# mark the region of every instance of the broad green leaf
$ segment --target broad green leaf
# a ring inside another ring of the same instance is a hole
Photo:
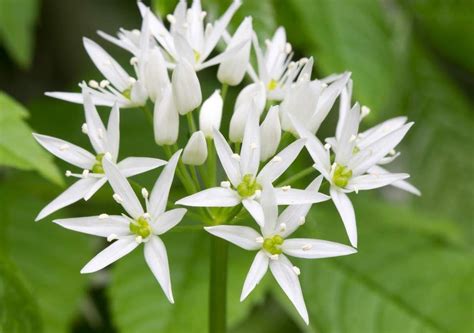
[[[471,251],[447,240],[441,226],[446,224],[450,230],[455,224],[434,219],[403,208],[379,203],[377,199],[354,201],[359,225],[359,253],[344,258],[316,260],[292,259],[295,264],[300,267],[303,291],[310,315],[310,326],[306,327],[297,317],[284,295],[275,287],[273,292],[298,320],[303,330],[309,332],[355,332],[425,332],[448,333],[452,332],[467,333],[474,329],[472,310],[474,303],[474,286],[471,282],[474,278],[474,258]],[[324,239],[338,239],[341,234],[340,221],[335,209],[313,209],[303,234]],[[418,228],[425,224],[428,229],[431,222],[438,224],[437,230]]]
[[[33,54],[34,42],[34,33],[39,7],[39,0],[0,0],[0,45],[3,45],[18,65],[23,68],[27,68],[30,66]]]
[[[143,258],[143,249],[139,248],[129,255],[118,262],[113,270],[113,279],[109,295],[111,300],[114,321],[120,332],[128,333],[141,332],[165,332],[170,333],[188,331],[191,327],[194,332],[206,332],[208,327],[209,262],[209,235],[202,232],[193,233],[189,232],[172,232],[162,237],[168,251],[175,304],[169,304]],[[229,326],[232,326],[244,318],[255,303],[260,301],[263,295],[264,287],[260,287],[243,303],[238,302],[245,277],[253,259],[252,254],[230,246],[229,258],[228,289],[228,310]]]
[[[9,256],[28,281],[39,305],[40,315],[45,332],[52,333],[63,333],[68,332],[72,321],[76,316],[81,299],[85,294],[88,278],[80,273],[81,268],[93,254],[90,244],[90,238],[64,229],[54,224],[49,219],[35,224],[34,219],[39,210],[48,203],[40,198],[40,193],[49,185],[44,181],[40,181],[23,176],[13,177],[7,181],[3,181],[0,192],[0,223],[6,230],[6,242],[3,246]]]
[[[28,111],[21,105],[0,90],[0,166],[7,166],[25,170],[35,170],[48,179],[58,184],[63,184],[62,178],[58,170],[52,161],[52,157],[39,146],[34,140],[32,135],[32,131],[25,121],[28,116]]]
[[[31,290],[27,287],[25,282],[15,266],[4,258],[0,258],[0,332],[5,333],[40,333],[42,330],[38,313],[38,306],[35,299],[32,294]]]

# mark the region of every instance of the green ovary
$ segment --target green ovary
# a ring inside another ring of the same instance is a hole
[[[275,235],[270,238],[266,238],[264,241],[263,245],[263,249],[267,251],[269,253],[273,255],[278,255],[282,253],[283,252],[280,247],[283,244],[284,240],[280,235]]]
[[[243,198],[245,198],[253,196],[257,190],[261,190],[262,186],[258,183],[257,182],[254,176],[250,174],[246,174],[243,178],[242,182],[237,186],[237,191],[239,195]]]
[[[270,91],[271,91],[275,90],[278,86],[278,82],[276,80],[272,79],[271,79],[267,85],[267,89]]]
[[[131,100],[131,88],[127,88],[129,89],[124,90],[122,93],[123,96],[129,100]]]
[[[93,173],[102,174],[104,174],[104,170],[102,164],[102,162],[104,155],[105,154],[101,153],[96,156],[96,163],[93,165],[92,170]]]
[[[138,236],[140,236],[144,239],[151,235],[152,231],[151,227],[148,222],[144,217],[140,217],[132,223],[129,224],[129,228],[131,232]]]
[[[338,164],[337,165],[334,172],[333,179],[333,183],[337,186],[342,188],[346,186],[352,176],[352,170],[350,170],[346,167]]]
[[[201,55],[199,52],[193,49],[193,51],[195,63],[198,63],[200,59]]]

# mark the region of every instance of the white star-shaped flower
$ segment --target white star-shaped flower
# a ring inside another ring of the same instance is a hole
[[[314,161],[314,167],[330,182],[330,195],[342,219],[351,244],[357,248],[357,232],[355,215],[353,207],[347,193],[379,188],[410,177],[405,173],[369,173],[368,171],[379,163],[403,138],[413,123],[406,124],[394,131],[382,136],[362,149],[355,148],[360,118],[360,107],[357,103],[345,116],[340,135],[334,147],[335,155],[335,161],[331,166],[330,155],[331,144],[323,146],[317,137],[310,132],[298,121],[292,118],[293,125],[300,137],[307,139],[306,146]]]
[[[263,225],[263,213],[259,200],[264,183],[272,183],[282,175],[293,162],[305,145],[305,140],[301,139],[294,142],[274,156],[260,171],[259,169],[261,149],[260,144],[260,132],[258,116],[256,113],[250,113],[246,126],[240,155],[234,154],[222,134],[214,129],[214,142],[219,159],[229,180],[222,182],[220,187],[207,189],[179,200],[177,204],[188,206],[203,207],[233,207],[242,204],[260,225]],[[313,191],[294,189],[286,186],[276,189],[276,196],[278,205],[308,204],[320,202],[330,199],[326,195]]]
[[[107,129],[104,125],[93,103],[87,89],[84,89],[83,94],[86,123],[82,125],[82,131],[88,136],[95,153],[91,153],[78,146],[61,139],[39,134],[33,134],[36,140],[47,150],[59,158],[77,167],[83,169],[83,173],[75,174],[67,171],[65,176],[73,176],[80,179],[72,185],[45,207],[41,211],[36,218],[37,221],[64,207],[83,199],[87,200],[107,182],[107,177],[104,173],[102,162],[105,154],[109,153],[114,164],[118,158],[120,135],[119,124],[120,118],[118,105],[114,105],[110,114]],[[166,164],[164,160],[142,157],[128,157],[118,163],[118,167],[124,175],[128,177],[143,173]]]
[[[264,188],[261,201],[264,214],[264,222],[259,232],[252,228],[244,226],[224,225],[205,227],[206,231],[216,236],[224,239],[246,250],[258,251],[247,275],[241,295],[241,302],[245,299],[261,280],[269,268],[276,280],[295,307],[302,318],[308,325],[309,319],[299,280],[300,269],[290,262],[286,255],[300,258],[315,259],[348,255],[358,252],[354,248],[341,244],[324,240],[301,238],[288,238],[298,227],[304,223],[311,204],[289,206],[278,216],[277,202],[273,188],[269,185]],[[308,186],[308,190],[317,191],[322,181],[321,175]]]
[[[128,215],[111,215],[103,214],[96,216],[54,220],[54,222],[68,229],[88,234],[104,237],[114,242],[98,254],[82,268],[81,273],[91,273],[100,270],[128,254],[144,242],[144,255],[147,263],[169,301],[174,304],[166,247],[159,236],[163,234],[178,224],[186,213],[186,209],[182,208],[165,211],[168,198],[176,167],[181,150],[173,155],[156,182],[150,195],[144,188],[142,194],[146,201],[146,212],[143,208],[132,188],[118,167],[106,158],[103,161],[104,170],[115,193],[113,197],[117,202],[121,204]]]

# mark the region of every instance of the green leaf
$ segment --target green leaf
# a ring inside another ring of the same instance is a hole
[[[455,224],[430,218],[400,207],[392,206],[365,199],[354,201],[359,224],[359,253],[344,258],[317,260],[291,259],[300,268],[303,291],[310,315],[310,325],[307,329],[299,318],[302,329],[308,332],[364,332],[452,332],[469,333],[474,329],[472,310],[474,303],[474,286],[471,282],[474,278],[474,257],[472,252],[446,240],[443,224],[450,230]],[[314,209],[305,227],[305,238],[309,234],[321,239],[338,239],[338,235],[344,234],[339,217],[334,209]],[[278,289],[272,290],[298,319],[289,303]],[[436,223],[437,227],[431,230],[430,222]]]
[[[38,0],[0,0],[0,45],[3,44],[6,49],[19,66],[25,69],[30,66],[33,54],[35,26],[38,14],[39,4]]]
[[[3,183],[0,192],[0,223],[6,231],[4,248],[28,281],[38,302],[42,324],[47,333],[68,333],[72,320],[76,317],[80,300],[85,294],[88,278],[80,273],[81,267],[91,258],[93,253],[89,237],[63,229],[47,220],[35,224],[34,219],[38,212],[47,202],[38,198],[38,189],[43,189],[49,185],[45,182],[23,176],[14,177]]]
[[[38,313],[38,306],[30,290],[14,265],[4,258],[0,258],[0,332],[9,333],[38,333],[42,331]]]
[[[34,140],[32,135],[32,131],[25,121],[28,116],[28,111],[21,105],[0,90],[0,166],[7,166],[25,170],[35,170],[49,180],[57,184],[63,185],[63,180],[58,170],[52,161],[52,157],[39,146]]]
[[[206,332],[208,328],[209,260],[209,235],[202,232],[193,233],[187,232],[172,232],[162,237],[168,252],[175,304],[169,304],[143,258],[143,249],[139,248],[125,258],[121,259],[113,269],[113,278],[109,294],[111,300],[113,319],[120,332],[128,333],[141,332],[185,332],[191,328],[196,332]],[[264,287],[259,288],[244,302],[240,304],[239,299],[244,280],[252,261],[252,253],[231,247],[229,255],[228,294],[228,310],[229,326],[233,326],[245,317],[253,305],[262,299]]]

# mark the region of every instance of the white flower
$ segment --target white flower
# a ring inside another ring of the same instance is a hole
[[[93,154],[71,143],[53,137],[37,134],[33,134],[36,140],[51,153],[69,163],[84,170],[81,174],[74,174],[69,171],[65,175],[80,178],[72,185],[45,207],[41,211],[36,218],[37,221],[64,207],[83,199],[87,200],[106,183],[107,178],[103,170],[102,162],[105,154],[110,154],[112,162],[117,162],[120,135],[119,128],[119,109],[117,105],[113,106],[106,129],[91,99],[88,89],[84,88],[83,94],[86,123],[82,127],[83,132],[88,136],[95,153]],[[128,157],[119,162],[117,166],[126,177],[144,173],[167,163],[162,160],[153,158],[137,157]]]
[[[243,79],[249,65],[251,41],[253,31],[252,28],[252,17],[246,17],[242,22],[238,28],[227,46],[227,50],[230,50],[243,42],[247,41],[239,50],[220,63],[217,75],[219,81],[222,83],[228,84],[232,86],[238,85]]]
[[[202,103],[202,96],[200,83],[195,71],[187,60],[183,58],[176,66],[172,75],[172,85],[174,101],[179,114],[183,115],[196,109]]]
[[[306,146],[315,163],[314,167],[330,182],[330,195],[342,219],[351,244],[357,248],[357,235],[355,214],[351,202],[346,194],[354,191],[376,189],[410,177],[405,173],[369,173],[368,171],[380,162],[403,138],[413,123],[409,123],[379,138],[372,143],[361,149],[356,146],[357,133],[360,119],[360,108],[357,103],[345,116],[340,135],[333,148],[335,152],[335,162],[331,165],[329,152],[330,144],[324,147],[316,137],[296,120],[292,119],[294,127],[301,138],[307,139]]]
[[[104,170],[115,193],[114,198],[121,204],[128,215],[110,215],[104,214],[97,216],[54,220],[54,222],[68,229],[107,238],[110,241],[116,240],[97,255],[82,268],[81,273],[91,273],[102,269],[134,250],[140,243],[144,243],[144,255],[147,263],[169,301],[174,303],[171,285],[167,253],[165,246],[159,236],[163,234],[178,224],[186,213],[186,209],[181,208],[165,211],[169,193],[180,152],[177,152],[170,160],[157,180],[148,200],[148,193],[144,188],[142,193],[146,201],[146,212],[125,177],[115,164],[107,159],[103,161]]]
[[[156,102],[154,108],[153,120],[154,126],[154,134],[155,142],[159,145],[171,145],[177,142],[179,131],[179,114],[175,105],[171,85],[169,85],[164,91],[161,100]]]
[[[184,164],[193,165],[202,165],[206,161],[208,153],[206,140],[203,131],[197,131],[192,134],[188,142],[183,151],[182,160]]]
[[[281,128],[279,116],[279,106],[272,106],[269,110],[265,119],[262,123],[260,127],[261,137],[261,155],[260,157],[261,161],[265,161],[271,157],[274,156],[278,148],[281,138]]]
[[[214,129],[219,130],[221,125],[223,106],[223,100],[220,93],[220,90],[216,90],[209,98],[205,100],[201,107],[199,114],[199,124],[200,130],[204,133],[207,138],[212,138]]]
[[[234,154],[222,134],[214,130],[214,143],[221,163],[232,186],[218,187],[207,189],[179,200],[176,204],[201,207],[233,207],[242,204],[259,224],[263,224],[263,213],[258,199],[264,184],[271,183],[281,176],[296,158],[305,144],[305,140],[297,140],[275,156],[259,171],[261,148],[258,118],[255,113],[251,113],[248,118],[242,145],[241,154]],[[278,205],[314,203],[327,200],[329,196],[313,191],[308,191],[285,187],[276,189]]]
[[[246,250],[258,251],[247,275],[241,295],[241,302],[245,299],[261,280],[269,268],[278,283],[293,304],[307,325],[309,320],[298,276],[300,272],[299,268],[293,265],[286,256],[287,255],[299,258],[314,259],[349,255],[357,252],[354,248],[342,244],[318,239],[296,238],[287,238],[299,227],[309,211],[311,204],[289,206],[278,216],[277,202],[272,186],[266,186],[262,193],[261,201],[264,215],[264,222],[260,229],[260,233],[249,227],[244,226],[224,225],[205,227],[206,231],[216,236],[224,239]],[[314,191],[318,190],[322,177],[319,177],[307,188]]]
[[[220,54],[208,60],[208,58],[214,49],[224,33],[232,17],[241,4],[241,0],[234,0],[225,13],[217,20],[204,26],[204,19],[208,13],[202,11],[200,0],[194,0],[191,7],[187,8],[186,1],[180,0],[173,13],[166,16],[171,25],[169,31],[160,19],[152,14],[150,16],[150,28],[151,32],[157,41],[170,57],[169,67],[173,67],[184,58],[197,71],[220,63],[228,57],[239,51],[246,42],[246,40]],[[139,1],[138,6],[143,17],[149,12],[149,8]]]
[[[308,58],[303,58],[296,62],[292,61],[293,54],[291,45],[286,40],[286,33],[283,27],[279,27],[271,40],[265,40],[266,48],[264,54],[261,48],[255,35],[254,34],[253,43],[257,57],[258,67],[258,75],[250,66],[249,74],[254,82],[262,82],[266,90],[266,99],[271,100],[283,100],[287,88],[295,81],[299,74],[307,74],[311,77],[312,66],[312,62],[308,62]]]
[[[280,108],[281,114],[282,126],[283,130],[294,132],[289,117],[290,114],[303,125],[312,133],[316,133],[322,123],[327,116],[337,98],[345,86],[350,76],[350,73],[346,73],[328,85],[324,81],[316,80],[311,81],[307,74],[300,76],[297,82],[293,84],[286,90],[284,98]],[[307,64],[312,63],[312,57]]]

